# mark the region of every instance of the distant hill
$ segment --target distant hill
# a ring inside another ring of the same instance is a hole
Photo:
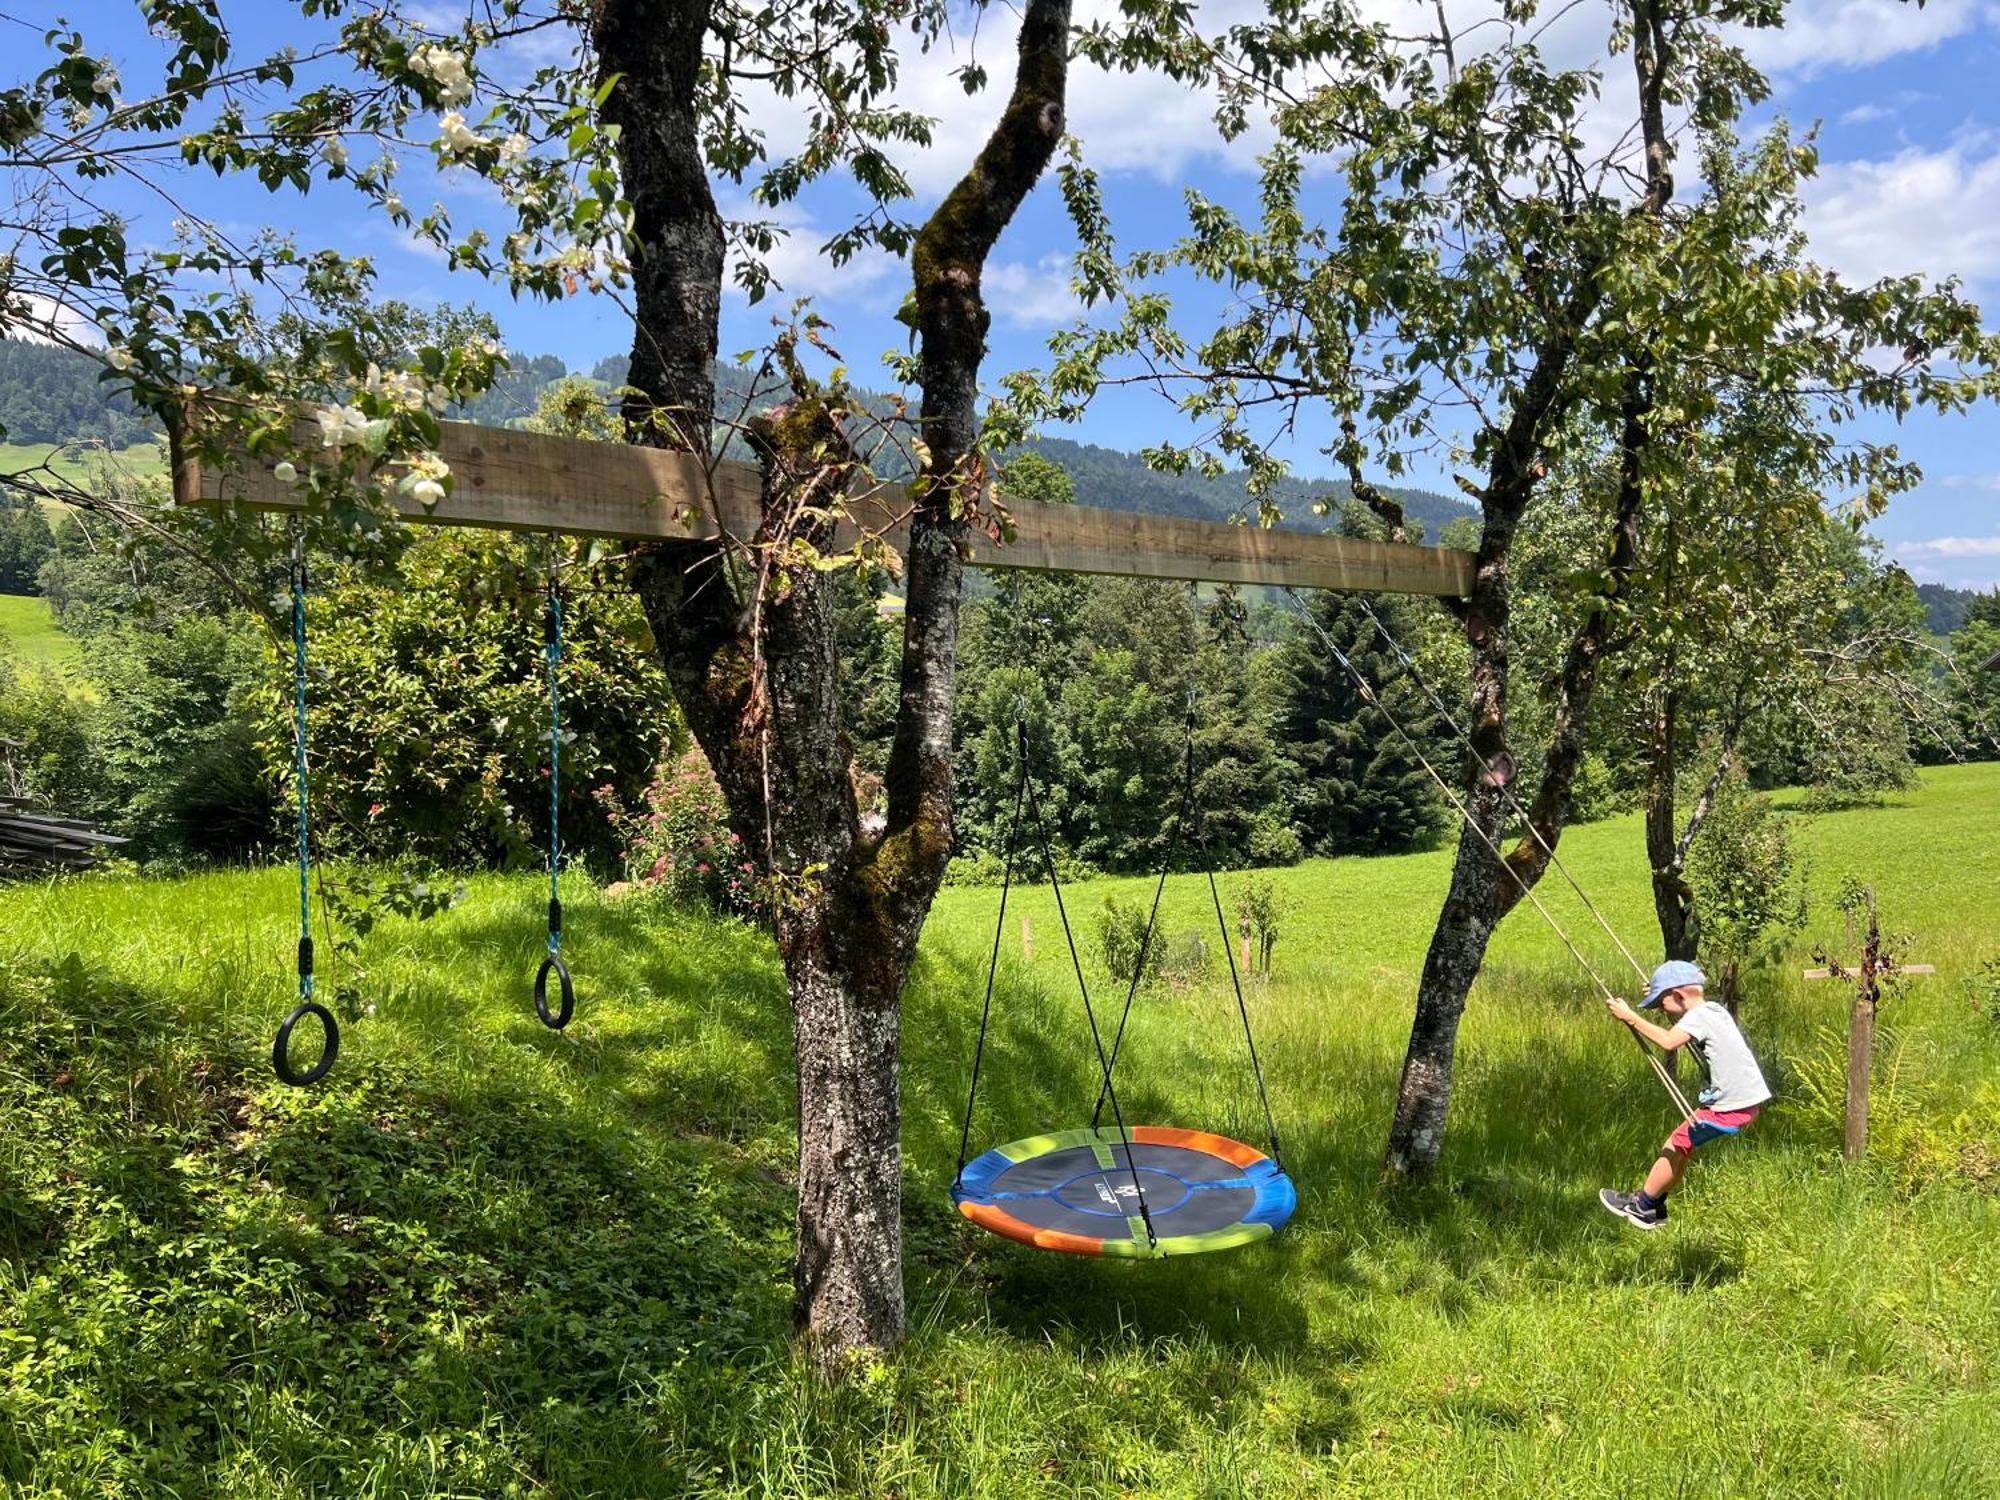
[[[1987,596],[1980,591],[1954,588],[1938,584],[1919,584],[1916,591],[1927,612],[1927,625],[1932,633],[1941,636],[1953,635],[1965,624],[1969,612],[1975,601]]]
[[[62,444],[80,440],[118,449],[151,438],[150,418],[136,411],[128,395],[113,391],[99,380],[105,367],[98,361],[71,350],[30,341],[0,338],[0,440],[17,444]]]
[[[1079,503],[1111,509],[1221,521],[1239,512],[1245,504],[1245,478],[1240,470],[1212,479],[1196,474],[1175,475],[1155,471],[1137,454],[1045,434],[1031,445],[1067,470],[1076,480]],[[1352,496],[1345,482],[1291,479],[1279,488],[1277,499],[1288,529],[1319,531],[1338,526],[1340,506]],[[1382,490],[1402,503],[1414,531],[1434,540],[1451,521],[1475,518],[1476,510],[1461,499],[1430,491],[1383,485]],[[750,391],[750,377],[737,366],[717,364],[718,397],[725,404],[741,404]],[[590,375],[611,388],[623,383],[628,362],[621,356],[610,356],[595,364]],[[862,403],[883,417],[893,410],[891,398],[881,392],[861,391]],[[1314,503],[1327,503],[1328,515],[1315,515]]]

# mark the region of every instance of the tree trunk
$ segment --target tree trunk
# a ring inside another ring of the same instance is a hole
[[[952,846],[951,739],[963,533],[982,493],[974,403],[988,317],[979,290],[985,259],[1061,139],[1070,4],[1032,0],[1023,21],[1018,78],[1003,118],[967,175],[920,233],[913,256],[931,489],[913,515],[908,549],[902,691],[886,782],[888,813],[880,833],[864,832],[842,712],[830,574],[786,563],[793,539],[826,551],[853,472],[836,410],[804,373],[787,338],[777,346],[796,399],[751,424],[764,472],[761,527],[739,553],[710,543],[655,545],[636,559],[633,577],[678,701],[723,790],[733,828],[767,878],[775,933],[793,1004],[799,1115],[795,1317],[819,1364],[838,1371],[858,1352],[890,1348],[903,1337],[899,1054],[900,994]],[[708,6],[596,0],[591,19],[602,78],[619,80],[608,101],[638,233],[634,247],[638,321],[625,415],[632,440],[708,452],[724,241],[697,142],[696,93]]]
[[[1428,951],[1400,1082],[1384,1169],[1393,1180],[1421,1176],[1434,1167],[1442,1151],[1453,1080],[1456,1038],[1469,990],[1480,969],[1498,918],[1492,910],[1498,875],[1494,855],[1470,827],[1461,830],[1451,885]]]
[[[1676,826],[1678,763],[1678,692],[1669,686],[1662,693],[1648,726],[1648,757],[1644,828],[1654,904],[1665,958],[1693,961],[1699,947],[1698,916],[1691,889],[1685,877],[1685,857]]]
[[[902,1273],[899,1029],[899,994],[906,965],[857,965],[847,962],[836,937],[835,913],[822,905],[789,919],[783,949],[793,1009],[799,1127],[794,1318],[824,1359],[836,1360],[859,1348],[886,1349],[902,1339],[905,1327]]]
[[[1530,831],[1502,860],[1495,857],[1501,830],[1502,795],[1484,784],[1482,766],[1513,765],[1506,746],[1510,585],[1508,568],[1514,534],[1543,475],[1543,435],[1561,421],[1577,398],[1566,384],[1577,343],[1605,296],[1600,264],[1583,266],[1536,345],[1532,367],[1492,445],[1472,594],[1459,611],[1472,641],[1471,738],[1479,756],[1467,765],[1467,825],[1461,832],[1453,879],[1427,954],[1385,1158],[1385,1173],[1391,1180],[1423,1176],[1435,1167],[1443,1148],[1458,1025],[1495,927],[1544,874],[1567,818],[1574,779],[1583,755],[1585,721],[1607,639],[1609,607],[1623,592],[1636,556],[1643,453],[1651,402],[1642,369],[1635,365],[1626,390],[1618,497],[1610,543],[1607,597],[1573,635],[1559,675],[1555,712],[1540,785],[1526,815]],[[1667,33],[1654,0],[1635,0],[1635,61],[1649,184],[1633,213],[1656,217],[1672,198],[1671,153],[1661,109]]]

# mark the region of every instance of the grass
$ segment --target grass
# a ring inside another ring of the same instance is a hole
[[[0,651],[10,651],[17,661],[29,667],[44,666],[67,672],[81,662],[81,650],[78,642],[59,627],[46,600],[38,596],[0,595]]]
[[[290,999],[287,877],[279,871],[22,886],[0,893],[0,1476],[15,1494],[1054,1496],[1968,1495],[2000,1493],[1999,1031],[1967,1004],[1966,981],[2000,949],[2000,767],[1942,768],[1892,805],[1797,822],[1813,861],[1814,943],[1841,940],[1829,893],[1848,872],[1871,878],[1911,957],[1938,965],[1886,1007],[1875,1161],[1843,1168],[1829,1105],[1844,996],[1785,967],[1754,981],[1743,1014],[1784,1098],[1748,1138],[1699,1162],[1667,1232],[1641,1237],[1595,1209],[1595,1188],[1632,1180],[1672,1121],[1663,1096],[1531,911],[1507,922],[1470,1005],[1442,1180],[1388,1196],[1375,1177],[1422,947],[1447,873],[1443,855],[1310,864],[1280,877],[1292,902],[1272,979],[1250,995],[1301,1211],[1270,1247],[1142,1266],[1041,1255],[972,1232],[947,1203],[995,892],[954,889],[940,901],[905,1005],[910,1341],[905,1357],[838,1391],[814,1385],[788,1349],[789,1013],[767,944],[747,928],[566,892],[580,1018],[562,1037],[541,1030],[527,1007],[542,901],[532,878],[476,878],[459,909],[426,925],[384,923],[363,955],[378,1012],[352,1025],[333,1081],[305,1095],[272,1086],[262,1054]],[[1011,919],[974,1145],[1079,1120],[1095,1089],[1067,960],[1046,891],[1021,898],[1036,938],[1025,960]],[[1143,998],[1121,1091],[1130,1117],[1261,1135],[1225,985]],[[1563,853],[1629,941],[1651,927],[1634,819],[1574,830]],[[1608,976],[1621,960],[1564,891],[1547,898]],[[1207,929],[1206,886],[1175,880],[1165,930]],[[1070,893],[1084,926],[1106,893],[1139,894],[1144,881],[1106,881]]]

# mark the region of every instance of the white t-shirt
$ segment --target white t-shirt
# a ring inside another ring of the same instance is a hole
[[[1747,1109],[1765,1103],[1773,1096],[1758,1064],[1732,1016],[1722,1004],[1704,1001],[1680,1016],[1671,1028],[1687,1034],[1707,1073],[1716,1097],[1707,1107],[1723,1112]]]

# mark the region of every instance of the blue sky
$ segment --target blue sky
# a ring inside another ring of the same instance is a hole
[[[2000,110],[1990,81],[2000,74],[2000,0],[1935,0],[1923,10],[1899,0],[1794,0],[1787,30],[1749,43],[1776,86],[1761,116],[1821,127],[1822,173],[1808,194],[1808,226],[1818,258],[1856,277],[1907,272],[1959,277],[2000,324]],[[300,243],[375,257],[383,295],[484,304],[498,316],[511,348],[560,355],[575,369],[630,346],[630,319],[612,299],[582,294],[559,305],[516,303],[360,212],[352,195],[322,183],[308,196],[266,194],[254,184],[191,173],[172,187],[189,207],[236,227],[270,223],[295,231]],[[1202,97],[1162,81],[1079,69],[1072,82],[1070,124],[1100,176],[1121,246],[1163,245],[1182,229],[1184,189],[1247,207],[1253,188],[1255,140],[1226,147],[1215,140]],[[1956,418],[1919,417],[1868,434],[1893,438],[1927,476],[1875,529],[1918,580],[2000,587],[2000,410]],[[985,284],[996,313],[986,378],[1046,361],[1045,338],[1077,314],[1066,288],[1072,234],[1051,180],[1036,192],[998,247]],[[816,234],[839,222],[844,195],[831,188],[787,215],[797,230],[773,262],[790,295],[811,295],[861,382],[885,385],[878,356],[907,337],[892,317],[907,281],[903,266],[874,256],[835,271],[815,254]],[[923,210],[961,171],[999,106],[995,92],[967,100],[946,71],[969,48],[968,31],[938,56],[906,63],[901,98],[941,121],[936,144],[908,161]],[[73,0],[67,7],[0,6],[0,12],[38,31],[60,13],[85,26],[94,50],[108,51],[136,88],[152,75],[156,50],[125,0]],[[1073,436],[1131,450],[1179,432],[1159,398],[1132,393],[1102,402]],[[308,31],[289,3],[224,0],[242,52],[307,41]],[[1562,62],[1601,55],[1609,9],[1593,2],[1570,11],[1544,41]],[[406,171],[400,186],[414,208],[437,196],[468,225],[492,207],[486,188],[447,177],[426,184],[421,169]],[[764,342],[785,294],[754,308],[732,293],[725,313],[724,354]],[[998,6],[981,21],[976,49],[1002,86],[1012,53],[1013,14]],[[139,222],[134,238],[164,237],[168,210],[153,198],[120,190],[117,202]],[[1371,13],[1425,20],[1432,6],[1369,0]],[[1305,446],[1292,457],[1302,473],[1327,473],[1326,459]],[[1209,0],[1203,16],[1232,17],[1251,9],[1237,0]],[[42,64],[33,32],[14,25],[28,67]],[[1448,0],[1453,15],[1470,19],[1486,12],[1485,0]],[[1622,58],[1607,78],[1607,110],[1615,109],[1624,78]],[[1449,490],[1449,477],[1433,465],[1411,479]],[[721,188],[725,211],[746,212],[740,190]],[[1113,8],[1104,0],[1078,0],[1079,18]],[[781,106],[771,116],[780,141],[791,117]]]

